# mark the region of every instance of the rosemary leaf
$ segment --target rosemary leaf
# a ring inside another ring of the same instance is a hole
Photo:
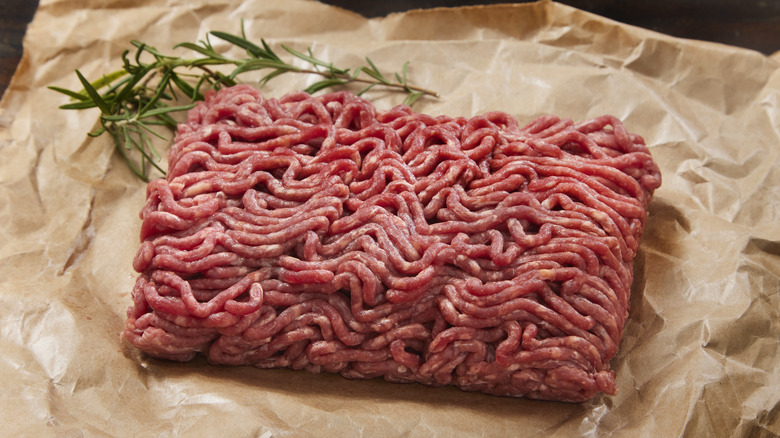
[[[364,73],[370,76],[377,81],[382,84],[389,84],[389,81],[388,81],[379,73],[369,68],[363,67],[358,68]]]
[[[95,89],[99,89],[104,87],[108,85],[115,80],[128,74],[125,70],[119,70],[114,72],[104,75],[96,81],[91,82],[91,84]]]
[[[355,95],[360,96],[361,96],[372,88],[378,84],[370,84],[364,88]]]
[[[76,100],[82,101],[88,101],[89,98],[86,95],[62,88],[54,86],[49,86],[48,88],[54,91],[56,91],[71,97]]]
[[[163,140],[169,140],[169,139],[150,128],[147,124],[139,120],[135,123],[142,128],[147,132]],[[152,142],[147,142],[150,143]]]
[[[310,94],[313,94],[321,90],[332,87],[346,84],[348,80],[337,78],[331,79],[325,79],[314,83],[307,87],[304,91]]]
[[[219,60],[228,60],[212,49],[208,47],[204,47],[193,43],[185,42],[184,43],[180,43],[174,46],[174,48],[185,48],[199,53],[207,57]]]
[[[414,104],[419,98],[423,96],[423,93],[419,91],[411,91],[407,96],[403,102],[404,105],[410,106]]]
[[[376,74],[376,78],[384,82],[390,82],[386,80],[381,72],[369,57],[364,58],[370,66],[371,69],[366,71],[366,72],[371,71]]]
[[[265,50],[271,59],[278,60],[276,61],[281,61],[281,57],[280,59],[271,49],[264,39],[261,39],[261,42]],[[243,29],[242,27],[242,31],[243,33]]]
[[[177,112],[186,111],[194,107],[197,104],[193,103],[192,104],[179,106],[167,107],[159,107],[152,110],[147,111],[137,117],[140,119],[157,116],[168,113],[173,112]]]
[[[120,139],[119,134],[113,131],[109,131],[115,144],[115,148],[119,153],[125,162],[134,174],[139,178],[146,182],[150,181],[149,180],[146,172],[142,172],[136,167],[134,163],[127,154],[123,146],[129,142],[133,141],[130,136],[126,136],[124,140]]]
[[[224,32],[216,31],[211,31],[210,34],[215,36],[241,48],[245,49],[247,53],[253,58],[275,59],[269,55],[268,51],[241,37]]]
[[[348,71],[348,69],[338,69],[334,67],[331,63],[317,59],[312,56],[299,52],[285,45],[281,47],[291,54],[309,63],[314,66],[320,66],[326,68],[331,72],[338,74],[346,74]]]
[[[112,113],[111,109],[107,103],[103,99],[94,87],[90,83],[81,73],[78,69],[76,73],[84,88],[87,94],[95,105],[100,108],[103,113]]]
[[[68,110],[81,110],[86,109],[93,108],[97,106],[93,101],[89,100],[85,100],[85,101],[68,104],[60,105],[58,108]]]

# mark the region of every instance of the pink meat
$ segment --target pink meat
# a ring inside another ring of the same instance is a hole
[[[170,153],[167,179],[150,182],[142,214],[141,246],[133,265],[139,274],[123,337],[151,356],[187,362],[200,352],[212,363],[339,373],[348,378],[384,377],[387,381],[447,385],[499,395],[575,402],[618,391],[609,363],[617,351],[628,312],[632,270],[652,193],[661,183],[660,173],[641,137],[628,133],[619,120],[607,115],[578,125],[552,116],[540,117],[522,129],[509,114],[494,112],[468,119],[418,114],[403,105],[381,113],[368,102],[345,91],[314,97],[299,92],[267,100],[255,88],[241,85],[207,95],[180,127]]]

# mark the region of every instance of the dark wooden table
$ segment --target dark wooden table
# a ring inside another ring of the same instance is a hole
[[[631,2],[623,0],[560,0],[560,2],[619,21],[679,37],[713,41],[753,49],[768,55],[780,50],[780,0],[662,0],[642,2]],[[5,92],[22,54],[22,41],[27,25],[31,20],[38,4],[38,0],[2,0],[0,7],[0,93]],[[504,3],[508,1],[494,0],[404,0],[382,1],[348,0],[320,0],[326,3],[352,10],[368,17],[375,17],[416,8]]]

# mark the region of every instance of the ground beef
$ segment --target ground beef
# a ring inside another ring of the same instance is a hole
[[[423,115],[401,105],[383,113],[348,91],[313,97],[302,92],[268,100],[251,86],[241,85],[211,94],[188,114],[170,151],[168,176],[150,183],[142,213],[141,246],[133,266],[139,273],[123,337],[137,348],[155,357],[187,362],[200,352],[212,363],[339,373],[345,377],[452,386],[491,394],[577,402],[617,390],[609,361],[616,353],[628,312],[633,263],[653,191],[661,185],[660,173],[641,137],[628,133],[619,120],[608,115],[580,124],[546,115],[521,128],[509,114],[494,112],[471,118]]]

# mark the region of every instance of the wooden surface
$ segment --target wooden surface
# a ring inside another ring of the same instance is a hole
[[[713,41],[756,50],[768,55],[780,50],[780,0],[668,0],[646,1],[604,0],[558,0],[563,3],[619,21],[679,37]],[[0,93],[5,92],[22,54],[22,41],[27,24],[31,21],[38,4],[38,0],[0,0]],[[478,1],[458,0],[405,0],[383,1],[348,0],[322,0],[320,1],[354,11],[368,17],[375,17],[416,8],[445,7],[481,4],[507,3],[499,0]]]
[[[5,92],[18,63],[22,55],[22,41],[27,25],[31,20],[38,4],[38,0],[0,0],[0,95]]]

